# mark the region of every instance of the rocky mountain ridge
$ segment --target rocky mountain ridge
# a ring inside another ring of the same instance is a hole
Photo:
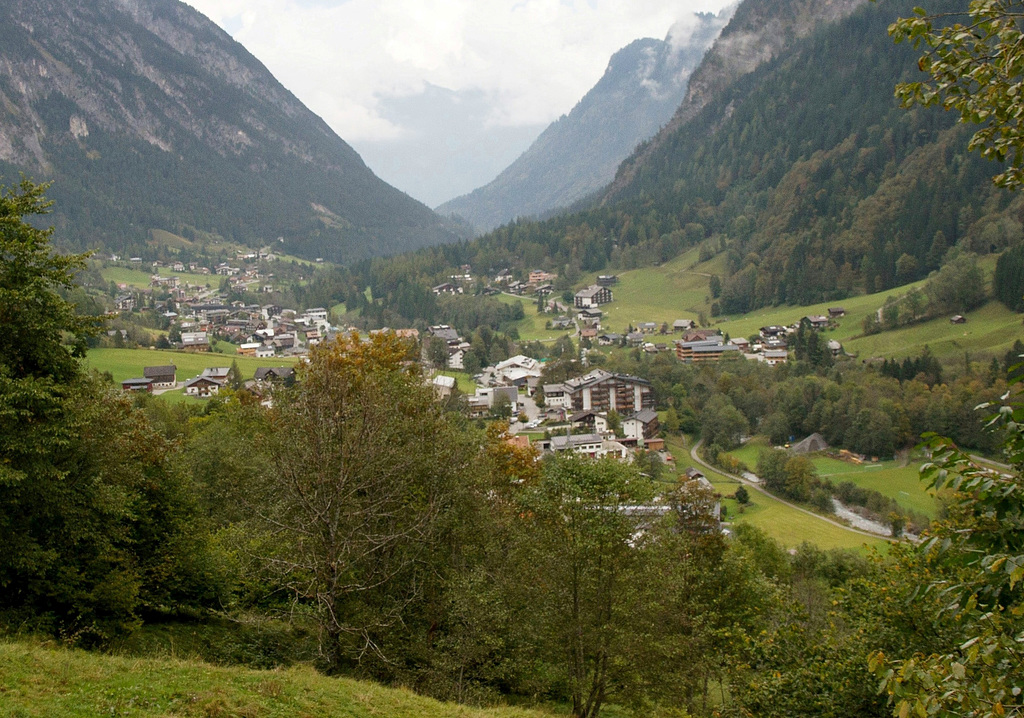
[[[177,0],[29,0],[0,6],[0,182],[11,185],[21,171],[38,180],[52,180],[59,236],[74,246],[122,247],[138,241],[147,229],[158,228],[181,233],[208,233],[251,244],[282,238],[289,252],[343,260],[394,252],[457,239],[456,233],[429,209],[375,177],[355,151],[275,79],[259,61],[204,16]]]

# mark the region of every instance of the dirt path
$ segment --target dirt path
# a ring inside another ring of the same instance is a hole
[[[702,443],[702,439],[695,443],[690,452],[691,457],[695,462],[708,469],[722,475],[735,480],[783,504],[788,507],[850,532],[875,539],[881,538],[891,540],[891,536],[887,536],[854,528],[835,520],[830,519],[770,493],[759,484],[748,480],[742,477],[724,471],[705,462],[698,454],[698,450]]]

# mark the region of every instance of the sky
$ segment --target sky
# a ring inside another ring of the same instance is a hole
[[[432,207],[487,183],[524,151],[548,124],[569,111],[601,77],[613,52],[641,37],[665,38],[674,25],[676,35],[683,34],[692,12],[719,12],[730,0],[184,0],[227,31],[268,67],[278,80],[352,145],[378,176]]]

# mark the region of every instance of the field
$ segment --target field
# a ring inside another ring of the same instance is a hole
[[[875,490],[895,500],[904,507],[932,517],[938,514],[939,502],[920,479],[919,469],[922,461],[911,461],[903,465],[896,460],[872,462],[859,465],[825,456],[811,455],[811,459],[819,475],[830,480],[835,484],[849,481],[861,487]],[[732,456],[747,464],[751,471],[755,470],[759,452],[767,446],[767,441],[760,437],[756,437],[740,448],[730,452]]]
[[[116,382],[135,377],[141,377],[145,366],[165,365],[174,364],[177,368],[178,381],[183,381],[199,374],[207,367],[219,367],[229,366],[236,360],[244,380],[251,378],[258,367],[269,366],[282,366],[294,363],[295,359],[281,358],[258,359],[230,354],[208,353],[191,353],[163,350],[101,348],[89,350],[85,362],[86,366],[104,372],[110,372]]]
[[[558,338],[571,333],[571,331],[545,330],[545,323],[556,316],[551,314],[541,315],[537,312],[536,301],[526,297],[521,297],[505,294],[501,294],[496,297],[504,303],[511,304],[519,303],[523,305],[525,317],[514,324],[522,341],[532,341],[553,342]]]
[[[477,385],[473,380],[471,375],[467,373],[453,370],[439,370],[437,374],[456,378],[456,386],[462,393],[470,395],[476,394]]]
[[[101,269],[100,273],[105,281],[112,281],[118,284],[125,284],[142,289],[149,288],[152,272],[117,266],[109,266]],[[184,272],[175,272],[165,266],[157,269],[159,276],[178,276],[180,282],[200,286],[209,286],[215,288],[219,286],[221,277],[214,275],[195,274]]]
[[[108,656],[26,642],[0,643],[0,701],[5,716],[32,717],[71,716],[195,716],[254,716],[273,718],[345,716],[349,718],[369,718],[376,715],[394,718],[537,718],[546,714],[513,708],[480,709],[438,702],[402,689],[390,689],[373,683],[320,675],[306,666],[264,672],[234,667],[219,667],[195,661],[172,659],[157,660]]]
[[[884,548],[886,542],[882,539],[871,539],[859,534],[845,530],[796,510],[755,490],[749,489],[750,501],[741,514],[739,504],[732,498],[723,498],[722,503],[727,512],[725,519],[733,523],[745,522],[758,527],[787,548],[795,548],[805,541],[823,549],[840,548],[847,549]],[[740,483],[703,467],[699,467],[722,497],[733,495]],[[693,464],[687,447],[676,441],[670,441],[667,446],[676,459],[677,470],[681,473]]]
[[[953,325],[944,317],[901,329],[862,337],[863,320],[881,308],[888,296],[903,294],[911,288],[924,286],[926,279],[911,284],[877,293],[801,307],[786,306],[765,308],[742,316],[713,318],[712,323],[733,338],[754,336],[760,327],[773,324],[790,325],[807,315],[826,314],[829,306],[842,306],[846,311],[837,328],[826,332],[824,337],[842,342],[845,351],[862,359],[877,356],[895,358],[919,355],[926,345],[936,356],[960,358],[966,350],[973,355],[984,353],[1001,355],[1018,339],[1024,337],[1020,316],[993,301],[965,315],[968,321],[962,325]],[[675,319],[697,319],[700,312],[710,319],[709,274],[723,274],[722,255],[698,264],[698,249],[693,249],[660,266],[627,271],[619,274],[619,283],[612,287],[614,302],[602,307],[606,317],[601,325],[605,331],[624,332],[630,324],[648,321],[671,324]],[[989,277],[994,269],[995,257],[982,257],[979,264]]]

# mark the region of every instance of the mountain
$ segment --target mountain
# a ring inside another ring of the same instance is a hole
[[[579,285],[591,273],[606,273],[661,264],[696,246],[702,263],[714,258],[718,277],[708,277],[708,293],[715,314],[740,314],[773,304],[809,305],[892,288],[927,277],[959,252],[994,253],[1020,242],[1024,232],[1024,197],[994,187],[990,180],[1002,167],[967,150],[972,129],[938,107],[902,109],[894,95],[895,84],[920,78],[915,48],[894,44],[886,29],[896,18],[913,14],[912,0],[881,0],[874,2],[799,0],[745,0],[691,79],[689,95],[666,128],[623,163],[614,182],[584,209],[540,221],[520,219],[464,245],[423,251],[410,272],[374,286],[374,295],[392,292],[403,282],[443,280],[452,265],[468,264],[481,271],[505,268],[553,270],[564,284]],[[934,0],[934,12],[954,12],[955,0]],[[723,51],[730,45],[751,53]]]
[[[201,14],[177,0],[22,0],[0,5],[0,182],[11,185],[23,172],[38,181],[50,181],[59,241],[76,248],[103,246],[118,251],[144,242],[150,229],[164,229],[193,239],[213,235],[252,245],[283,239],[276,247],[301,256],[318,256],[341,261],[396,252],[459,239],[451,226],[421,204],[378,179],[349,145],[283,87],[257,59]]]
[[[686,93],[687,79],[728,19],[728,10],[718,14],[695,14],[689,21],[677,23],[664,40],[638,39],[613,55],[602,78],[569,113],[551,124],[523,154],[490,183],[470,193],[440,205],[436,210],[443,215],[458,215],[484,231],[521,216],[538,216],[557,208],[566,207],[609,184],[619,164],[639,142],[649,138],[671,117]]]

